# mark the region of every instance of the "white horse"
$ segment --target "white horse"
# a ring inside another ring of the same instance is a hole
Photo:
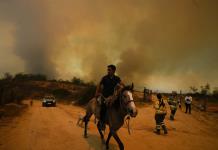
[[[121,128],[124,123],[124,120],[125,116],[129,115],[132,117],[136,117],[137,115],[137,109],[134,102],[133,97],[132,90],[133,92],[133,83],[131,86],[127,86],[122,89],[122,90],[118,95],[118,97],[110,107],[109,106],[107,107],[106,118],[106,123],[109,127],[110,132],[109,133],[106,142],[106,148],[109,149],[109,142],[111,137],[113,136],[117,143],[118,143],[120,150],[124,150],[124,146],[117,133],[117,131]],[[86,114],[83,119],[83,120],[85,123],[84,133],[84,137],[87,138],[87,126],[91,116],[94,114],[97,119],[99,120],[100,116],[99,115],[100,113],[98,107],[97,101],[94,97],[93,99],[89,101],[88,106],[87,104]],[[104,143],[104,137],[99,125],[99,121],[97,127],[101,137],[101,138]]]

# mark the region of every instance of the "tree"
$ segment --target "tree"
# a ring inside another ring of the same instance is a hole
[[[210,85],[207,83],[205,86],[201,86],[201,94],[206,95],[208,95],[210,92]]]
[[[84,85],[84,81],[79,78],[75,77],[72,77],[74,78],[70,81],[74,84],[77,85]]]
[[[213,94],[214,95],[218,95],[218,87],[214,87]]]
[[[13,76],[9,73],[5,73],[3,79],[8,80],[12,80],[13,78]]]
[[[15,75],[14,79],[17,80],[24,80],[29,81],[27,80],[38,81],[46,81],[47,79],[46,75],[40,74],[27,74],[19,73]]]
[[[198,90],[199,89],[194,86],[190,86],[190,89],[193,94],[196,94]]]

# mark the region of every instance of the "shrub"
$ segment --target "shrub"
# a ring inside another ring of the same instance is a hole
[[[89,86],[83,90],[81,95],[77,102],[75,103],[79,105],[84,105],[88,103],[90,99],[94,97],[96,89],[96,86],[94,85],[90,85],[92,86]]]
[[[77,85],[84,85],[85,84],[83,80],[79,78],[75,77],[72,77],[74,78],[70,81],[74,84]]]
[[[71,94],[68,90],[64,89],[56,89],[52,91],[52,94],[57,98],[61,98],[59,99],[65,98],[71,95]]]
[[[27,80],[42,81],[46,81],[47,79],[46,75],[38,74],[27,74],[19,73],[15,75],[14,80]]]

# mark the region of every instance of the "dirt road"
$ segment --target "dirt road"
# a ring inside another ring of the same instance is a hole
[[[80,113],[84,113],[83,109],[75,106],[58,104],[57,107],[41,107],[41,103],[38,101],[34,101],[34,105],[30,107],[20,116],[10,122],[0,121],[0,150],[75,150],[100,150],[106,148],[101,143],[97,130],[92,119],[89,125],[89,136],[87,139],[83,138],[83,128],[76,125],[77,120]],[[176,120],[173,122],[169,121],[169,113],[167,114],[166,123],[169,130],[169,135],[157,135],[152,132],[155,125],[154,118],[154,111],[152,106],[144,106],[140,108],[137,118],[131,120],[130,124],[131,124],[132,133],[130,136],[125,126],[118,132],[124,144],[126,150],[130,150],[135,149],[140,150],[144,150],[148,149],[153,150],[185,150],[218,150],[218,128],[216,124],[218,121],[217,115],[203,114],[199,115],[197,111],[190,115],[186,114],[179,110],[176,115]],[[118,147],[113,138],[109,148],[113,150],[118,149]]]

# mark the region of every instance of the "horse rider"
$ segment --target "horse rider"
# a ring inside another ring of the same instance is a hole
[[[164,122],[165,117],[167,113],[166,109],[166,105],[162,98],[162,96],[159,92],[159,94],[157,94],[158,101],[156,103],[154,107],[156,111],[155,114],[156,127],[154,132],[158,134],[160,134],[161,126],[164,131],[164,134],[167,134],[168,132],[166,126]]]
[[[95,97],[97,98],[95,99],[100,99],[100,117],[99,124],[98,124],[103,131],[105,128],[105,121],[106,113],[108,105],[110,106],[113,102],[113,101],[117,99],[117,93],[114,93],[116,87],[121,87],[118,89],[121,89],[124,85],[121,81],[120,77],[119,77],[115,75],[116,67],[115,65],[108,65],[107,68],[107,75],[103,76],[99,84],[97,85]]]
[[[177,95],[173,94],[168,98],[168,103],[170,106],[171,113],[170,116],[170,120],[174,120],[175,114],[177,110],[177,106],[178,102],[176,100],[176,96]]]

